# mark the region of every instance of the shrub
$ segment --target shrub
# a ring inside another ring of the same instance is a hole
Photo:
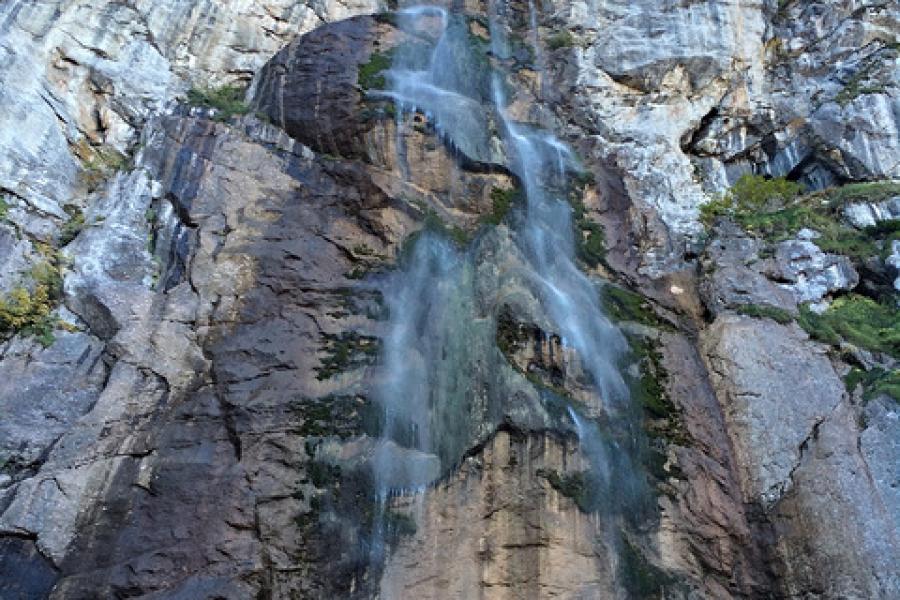
[[[482,222],[491,225],[499,225],[507,215],[514,202],[518,200],[521,194],[520,190],[515,188],[505,189],[493,187],[490,193],[490,197],[492,202],[492,212],[482,218]]]
[[[863,400],[868,401],[879,395],[884,394],[900,402],[900,369],[886,370],[877,367],[867,371],[854,367],[845,377],[845,384],[848,390],[852,391],[861,383],[863,390]]]
[[[243,115],[249,111],[249,106],[243,101],[246,93],[246,88],[235,85],[225,85],[217,88],[203,87],[195,87],[188,91],[187,96],[188,104],[209,109],[214,109],[216,113],[214,119],[218,121],[225,121],[236,115]]]
[[[62,296],[62,278],[58,265],[58,258],[54,258],[54,263],[45,261],[35,265],[30,272],[32,281],[31,288],[21,285],[15,288],[0,298],[0,337],[8,337],[17,333],[27,336],[34,336],[45,348],[54,342],[53,331],[58,325],[60,321],[51,315]]]
[[[70,218],[61,228],[58,239],[59,246],[64,246],[71,242],[83,230],[85,223],[85,219],[82,210],[76,206],[72,205],[67,205],[63,208]]]
[[[4,220],[7,216],[9,207],[8,203],[2,198],[0,198],[0,221]]]
[[[87,140],[83,139],[74,148],[75,154],[80,158],[83,168],[82,179],[89,191],[97,189],[116,172],[125,169],[128,165],[128,158],[122,153],[110,146],[92,146]]]
[[[595,267],[605,261],[606,253],[606,246],[605,233],[602,226],[586,216],[586,209],[578,190],[573,190],[569,197],[569,202],[572,208],[572,216],[574,228],[575,248],[576,256],[590,267]]]

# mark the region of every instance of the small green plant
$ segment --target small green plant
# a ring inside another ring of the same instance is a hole
[[[795,198],[796,187],[785,186],[791,182],[783,182],[776,185],[763,184],[768,191],[752,191],[752,181],[760,182],[758,178],[748,179],[721,198],[701,207],[701,219],[708,227],[718,216],[728,216],[745,230],[773,243],[788,239],[804,228],[816,231],[815,244],[825,252],[840,254],[859,260],[881,254],[886,246],[880,241],[900,236],[898,224],[889,220],[861,231],[844,223],[841,211],[846,204],[853,202],[878,202],[900,193],[900,184],[889,182],[851,184]]]
[[[575,229],[574,236],[576,256],[590,267],[595,267],[604,262],[606,254],[606,241],[603,226],[587,217],[586,208],[581,197],[582,192],[576,189],[571,191],[569,195],[569,202],[572,208],[572,218]]]
[[[360,256],[370,256],[374,254],[374,250],[366,244],[362,243],[353,246],[352,250],[353,254]]]
[[[0,336],[8,337],[17,333],[27,336],[34,336],[45,348],[54,342],[53,331],[59,320],[51,316],[62,295],[62,279],[58,266],[43,261],[32,267],[30,289],[24,285],[18,286],[0,298]]]
[[[736,310],[740,314],[756,318],[767,318],[783,325],[790,323],[794,320],[792,315],[787,311],[783,309],[769,305],[747,304],[741,306]]]
[[[640,549],[623,536],[622,543],[619,550],[621,578],[631,597],[644,599],[659,598],[665,597],[663,593],[665,587],[673,582],[673,578],[649,562]]]
[[[80,159],[83,169],[81,176],[84,183],[89,191],[96,190],[116,172],[126,169],[129,163],[128,157],[111,146],[100,145],[96,146],[90,144],[85,138],[73,146],[73,151]]]
[[[746,174],[741,176],[729,190],[720,198],[704,205],[700,208],[701,220],[704,224],[709,225],[719,216],[730,216],[738,219],[742,216],[749,215],[783,206],[798,196],[802,190],[802,186],[782,178],[767,179],[759,175]]]
[[[797,321],[813,338],[828,344],[837,345],[843,340],[866,350],[884,353],[900,359],[900,310],[894,305],[882,304],[864,296],[851,294],[834,300],[827,310],[820,314],[815,313],[806,306],[801,306]]]
[[[859,69],[847,82],[841,90],[835,97],[835,101],[843,107],[861,95],[884,93],[886,89],[885,83],[872,79],[878,65],[875,57]]]
[[[415,520],[412,516],[392,510],[389,510],[384,513],[384,523],[385,537],[390,545],[395,545],[400,542],[402,538],[412,536],[417,532],[417,525]]]
[[[386,80],[383,72],[390,68],[392,61],[392,51],[382,53],[380,52],[373,52],[366,63],[363,63],[358,66],[358,85],[365,91],[371,89],[384,89],[386,86]]]
[[[355,332],[347,332],[338,335],[328,334],[323,335],[325,356],[320,362],[320,366],[315,369],[317,379],[321,381],[331,378],[335,375],[353,368],[372,364],[380,351],[380,344],[378,338],[362,335]]]
[[[58,237],[58,245],[61,247],[70,243],[84,229],[85,223],[85,218],[81,209],[74,205],[65,205],[64,210],[69,215],[69,219],[61,228]]]
[[[490,196],[492,203],[492,213],[481,218],[483,223],[496,226],[502,222],[515,202],[521,197],[521,191],[515,188],[505,189],[494,187],[490,191]]]
[[[653,311],[651,306],[647,299],[638,294],[611,284],[603,285],[601,298],[605,314],[617,322],[635,322],[654,327],[659,327],[664,325]]]
[[[862,385],[862,399],[867,402],[879,395],[884,394],[900,403],[900,369],[887,370],[877,367],[867,371],[854,367],[845,377],[846,388],[851,391],[855,390],[858,385]]]
[[[575,45],[575,39],[569,31],[563,31],[554,34],[549,37],[547,41],[547,46],[552,50],[558,50],[556,49],[571,47]]]
[[[589,472],[561,473],[555,470],[538,469],[537,475],[545,478],[552,488],[562,495],[575,501],[576,505],[584,512],[590,512],[591,506]]]
[[[216,88],[208,87],[195,87],[189,90],[187,94],[188,104],[209,109],[214,109],[216,113],[214,119],[218,121],[228,121],[232,116],[245,114],[249,111],[249,107],[244,101],[246,88],[235,85],[224,85]]]
[[[5,220],[8,214],[9,204],[2,198],[0,198],[0,221]]]

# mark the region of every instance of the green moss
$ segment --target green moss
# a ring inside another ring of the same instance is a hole
[[[664,587],[672,582],[672,577],[650,563],[644,556],[642,552],[627,539],[623,537],[619,552],[621,579],[632,598],[648,599],[662,598]]]
[[[346,332],[338,335],[323,334],[325,356],[320,362],[320,366],[315,368],[317,380],[331,379],[336,374],[364,366],[372,364],[380,351],[380,341],[375,337],[363,335],[353,332]]]
[[[328,487],[339,481],[341,477],[341,467],[320,461],[312,461],[307,466],[307,474],[310,482],[318,488]]]
[[[81,209],[74,205],[67,205],[63,208],[69,216],[68,221],[61,227],[58,239],[58,243],[60,247],[64,246],[71,242],[84,229],[85,223],[85,218]]]
[[[656,341],[645,337],[629,336],[631,350],[639,361],[639,378],[629,377],[631,396],[641,408],[644,416],[644,429],[651,438],[683,446],[691,446],[692,440],[684,427],[681,409],[675,405],[665,389],[669,374],[662,365],[662,356]],[[648,460],[653,460],[654,456],[649,456]]]
[[[581,511],[587,513],[595,510],[598,499],[593,497],[592,490],[597,488],[592,482],[593,477],[590,471],[586,471],[567,473],[561,473],[555,470],[545,469],[538,469],[537,475],[545,478],[552,488],[562,495],[572,499]]]
[[[858,385],[862,385],[862,396],[864,401],[869,401],[879,395],[884,394],[900,403],[900,369],[887,370],[877,367],[867,371],[854,367],[845,377],[845,384],[848,390],[853,391]]]
[[[700,209],[701,221],[708,226],[717,218],[721,216],[731,216],[736,218],[757,213],[773,206],[782,206],[797,196],[803,190],[800,185],[782,178],[767,179],[758,175],[745,174],[739,178],[731,188],[720,198],[704,205]]]
[[[249,111],[249,107],[244,101],[246,87],[235,85],[225,85],[218,87],[194,87],[187,92],[187,102],[194,106],[216,110],[214,119],[218,121],[228,121],[232,116],[245,114]]]
[[[2,198],[0,198],[0,221],[5,220],[8,214],[9,204]]]
[[[378,89],[384,89],[386,86],[386,81],[383,72],[391,68],[393,52],[389,51],[384,53],[378,52],[373,52],[366,63],[358,65],[358,84],[363,90]]]
[[[490,196],[492,203],[492,210],[491,214],[482,217],[482,223],[497,226],[503,221],[515,202],[521,199],[521,190],[516,188],[504,189],[495,187],[490,191]]]
[[[374,254],[374,250],[365,244],[355,244],[352,249],[353,254],[360,256],[371,256]]]
[[[89,190],[96,190],[116,172],[126,169],[129,163],[128,157],[111,146],[92,146],[87,140],[83,139],[73,147],[73,151],[81,161],[83,169],[81,176],[83,181]]]
[[[460,227],[456,226],[448,226],[437,213],[431,208],[423,205],[419,207],[424,211],[424,230],[431,231],[436,233],[451,240],[458,246],[465,246],[470,240],[470,234]],[[401,250],[401,256],[407,256],[422,232],[418,232],[413,234],[404,242],[404,246]]]
[[[653,311],[649,302],[642,296],[638,294],[611,284],[603,285],[601,299],[605,314],[617,322],[635,322],[655,327],[660,327],[664,325]]]
[[[550,36],[547,41],[547,46],[552,50],[558,50],[556,49],[571,47],[575,45],[575,39],[570,31],[561,31]]]
[[[900,193],[900,184],[889,182],[850,184],[797,198],[798,186],[784,180],[766,180],[757,176],[743,176],[729,193],[717,200],[701,207],[701,220],[709,226],[718,216],[728,216],[749,232],[772,242],[788,239],[805,227],[821,234],[815,240],[816,245],[826,252],[844,255],[859,260],[884,253],[884,240],[896,235],[897,225],[891,221],[860,231],[843,222],[842,207],[851,202],[878,202]]]
[[[798,322],[813,338],[828,344],[837,345],[843,340],[866,350],[884,353],[900,359],[900,310],[895,306],[878,303],[869,298],[854,294],[835,299],[824,313],[816,314],[806,306],[801,306]]]
[[[413,536],[417,531],[417,525],[415,520],[412,516],[392,510],[386,510],[383,516],[383,523],[385,536],[385,540],[392,546],[396,546],[403,538]]]
[[[784,325],[794,321],[793,316],[787,311],[783,309],[769,305],[746,304],[741,306],[736,310],[740,314],[756,318],[767,318]]]
[[[855,202],[866,202],[877,203],[891,198],[900,194],[900,183],[886,181],[882,182],[868,182],[847,184],[839,187],[829,189],[822,193],[827,199],[832,208],[841,207],[848,203]]]
[[[841,90],[835,97],[835,101],[843,107],[851,102],[858,97],[863,95],[884,93],[886,89],[885,83],[873,79],[874,73],[878,65],[877,59],[873,59],[862,66],[847,82]]]
[[[575,251],[578,258],[590,267],[595,267],[605,262],[606,246],[605,235],[602,226],[588,218],[586,214],[586,209],[582,199],[584,182],[581,189],[577,188],[571,191],[569,195],[569,202],[572,208],[572,217],[575,230]]]

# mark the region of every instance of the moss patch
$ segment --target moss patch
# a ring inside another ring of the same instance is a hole
[[[342,372],[368,365],[373,364],[380,351],[380,340],[374,337],[359,334],[355,332],[346,332],[338,335],[330,334],[323,334],[325,357],[320,360],[320,366],[315,368],[317,380],[329,379]]]
[[[378,89],[385,89],[387,84],[384,72],[390,68],[393,60],[393,52],[390,50],[386,52],[373,52],[370,56],[368,61],[358,66],[358,84],[363,90]]]
[[[222,122],[229,120],[232,116],[245,114],[249,111],[249,107],[244,101],[246,90],[244,86],[230,85],[226,85],[218,87],[194,87],[187,92],[187,100],[190,105],[215,110],[214,120]]]
[[[571,498],[582,512],[589,513],[596,509],[600,500],[593,495],[591,490],[598,489],[598,485],[594,485],[592,472],[584,471],[568,473],[563,473],[550,469],[538,469],[537,475],[546,479],[550,486],[563,496]]]
[[[852,202],[879,202],[900,193],[900,183],[880,182],[851,184],[799,197],[799,186],[782,179],[767,180],[759,176],[744,175],[724,197],[701,207],[701,220],[708,225],[721,216],[730,217],[744,229],[770,242],[777,242],[790,238],[803,228],[812,229],[821,235],[815,239],[815,244],[826,252],[844,255],[857,260],[883,254],[885,241],[897,236],[898,224],[890,221],[862,230],[856,229],[844,222],[841,212],[845,205]]]
[[[793,316],[787,311],[783,309],[769,305],[747,304],[741,306],[736,310],[740,314],[756,318],[767,318],[775,321],[780,324],[785,325],[793,321]]]
[[[742,216],[748,216],[764,210],[769,207],[783,206],[787,202],[799,195],[802,190],[800,185],[782,178],[768,179],[762,176],[746,174],[739,178],[733,186],[722,197],[700,207],[701,221],[709,226],[719,216],[731,216],[738,219]]]
[[[575,37],[568,31],[562,31],[551,35],[547,41],[547,46],[552,50],[558,50],[556,49],[571,47],[575,45]]]
[[[858,385],[862,385],[862,396],[864,401],[869,401],[877,396],[884,394],[900,403],[900,369],[887,370],[880,368],[874,368],[868,371],[857,368],[853,368],[845,377],[845,384],[848,390],[853,391]]]
[[[495,226],[500,224],[504,220],[514,204],[521,200],[522,195],[521,190],[517,188],[505,189],[493,187],[490,193],[490,197],[492,202],[492,212],[481,219],[482,223]]]
[[[629,342],[633,353],[639,361],[640,373],[638,378],[630,377],[631,396],[641,408],[644,416],[644,428],[652,441],[657,440],[664,443],[654,445],[651,451],[664,454],[664,445],[670,443],[688,447],[692,441],[683,424],[682,411],[671,399],[666,390],[668,374],[662,364],[662,356],[656,341],[645,337],[629,336]],[[652,455],[649,460],[653,461]]]
[[[835,299],[824,313],[816,314],[807,307],[802,305],[798,322],[814,339],[833,345],[839,344],[842,339],[861,348],[875,352],[881,352],[900,359],[900,311],[897,307],[878,303],[869,298],[854,294]]]
[[[602,226],[587,217],[586,208],[583,202],[584,187],[588,182],[577,180],[573,182],[577,187],[569,193],[569,202],[572,208],[572,217],[575,230],[575,250],[577,258],[592,268],[605,263],[606,247],[605,233]]]
[[[90,191],[96,190],[116,172],[126,169],[129,161],[127,156],[110,146],[93,146],[85,139],[83,139],[72,147],[74,154],[80,159],[82,166],[81,180]]]
[[[74,205],[67,205],[63,208],[69,216],[68,221],[61,227],[58,238],[58,245],[61,247],[66,245],[75,239],[85,226],[85,218],[82,210],[78,207]]]
[[[635,322],[654,327],[664,327],[665,325],[653,311],[649,302],[642,296],[638,294],[611,284],[607,284],[602,288],[601,299],[605,314],[616,322]]]
[[[296,432],[305,437],[318,437],[335,436],[344,439],[363,433],[373,436],[379,436],[383,427],[384,417],[382,409],[375,403],[365,397],[356,395],[330,395],[318,398],[297,397],[289,405],[290,414],[299,422]]]
[[[621,577],[623,582],[631,597],[643,599],[663,598],[663,588],[673,581],[672,577],[650,563],[645,557],[642,552],[627,539],[623,537],[619,552]]]

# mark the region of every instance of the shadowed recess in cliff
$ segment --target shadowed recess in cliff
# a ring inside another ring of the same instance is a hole
[[[578,508],[598,515],[597,555],[615,565],[621,529],[642,523],[652,508],[652,495],[639,461],[644,442],[640,427],[640,411],[631,404],[627,385],[619,370],[628,349],[625,338],[603,313],[597,287],[576,265],[571,206],[565,199],[571,187],[568,176],[580,170],[578,160],[565,144],[535,125],[515,122],[508,114],[510,78],[491,58],[509,55],[506,28],[498,13],[490,19],[490,43],[473,36],[466,17],[438,7],[414,7],[398,12],[397,23],[416,44],[403,44],[394,51],[392,65],[385,73],[389,88],[376,94],[396,101],[398,130],[405,125],[404,112],[417,113],[462,160],[503,161],[503,167],[516,175],[528,201],[505,222],[485,229],[464,249],[432,231],[420,236],[400,269],[380,282],[390,313],[376,397],[385,414],[383,431],[372,461],[378,508],[372,535],[371,565],[377,569],[384,557],[389,499],[392,494],[420,492],[454,468],[468,451],[502,426],[524,431],[547,432],[561,438],[577,438],[587,469],[578,475]],[[529,372],[514,372],[497,347],[497,314],[511,305],[528,312],[528,318],[542,323],[561,338],[566,368],[578,385],[589,390],[584,401],[536,380]],[[571,481],[550,475],[550,484],[566,495]],[[484,288],[501,290],[486,295]]]

